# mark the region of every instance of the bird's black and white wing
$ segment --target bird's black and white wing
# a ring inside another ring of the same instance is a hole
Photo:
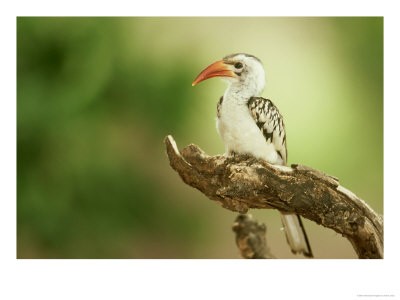
[[[221,114],[221,108],[223,100],[223,96],[221,96],[217,104],[217,117],[220,118]]]
[[[248,103],[249,109],[253,118],[265,137],[267,143],[272,143],[275,149],[282,160],[282,165],[286,165],[287,161],[286,135],[283,118],[274,104],[270,100],[259,97],[251,97]],[[301,252],[306,256],[313,257],[312,251],[300,217],[295,214],[286,214],[282,213],[281,217],[285,230],[286,237],[293,253]]]
[[[260,97],[251,97],[248,102],[248,106],[251,114],[255,122],[262,132],[265,138],[267,143],[272,143],[276,150],[282,161],[282,165],[286,165],[287,160],[286,134],[283,118],[276,107],[271,100]]]

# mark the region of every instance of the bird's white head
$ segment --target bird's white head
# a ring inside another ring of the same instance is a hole
[[[252,55],[241,53],[236,54],[232,54],[225,57],[223,59],[212,64],[202,71],[196,78],[192,84],[193,86],[204,80],[214,77],[220,77],[228,82],[230,88],[247,95],[250,97],[259,95],[263,90],[265,86],[265,74],[263,66],[259,59]]]

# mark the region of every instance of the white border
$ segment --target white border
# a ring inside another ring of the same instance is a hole
[[[399,137],[399,61],[398,12],[395,1],[313,1],[277,1],[271,3],[256,1],[205,1],[146,1],[138,6],[131,1],[94,1],[90,3],[81,1],[18,1],[2,9],[1,28],[1,80],[2,92],[0,113],[1,159],[1,188],[2,192],[0,213],[1,259],[0,299],[203,299],[360,299],[356,294],[394,294],[393,300],[400,297],[397,281],[398,247],[397,217],[399,196],[396,192],[398,159],[397,141]],[[181,16],[257,15],[274,16],[384,16],[385,36],[385,230],[385,259],[373,261],[343,260],[279,260],[275,261],[211,260],[16,260],[15,201],[16,122],[15,118],[16,38],[16,19],[17,15],[57,15],[61,16],[80,15],[109,15],[156,16],[160,15]]]

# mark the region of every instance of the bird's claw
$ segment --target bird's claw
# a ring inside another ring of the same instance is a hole
[[[251,158],[247,161],[246,165],[249,166],[251,166],[252,165],[258,161],[256,158]]]

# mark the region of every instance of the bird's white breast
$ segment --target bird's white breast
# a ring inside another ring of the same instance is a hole
[[[225,146],[226,155],[229,155],[232,151],[238,154],[249,154],[259,159],[263,159],[273,164],[277,164],[281,163],[281,160],[277,153],[273,144],[267,141],[251,115],[246,102],[240,101],[230,98],[225,98],[225,94],[221,107],[220,116],[217,120],[217,130]]]

